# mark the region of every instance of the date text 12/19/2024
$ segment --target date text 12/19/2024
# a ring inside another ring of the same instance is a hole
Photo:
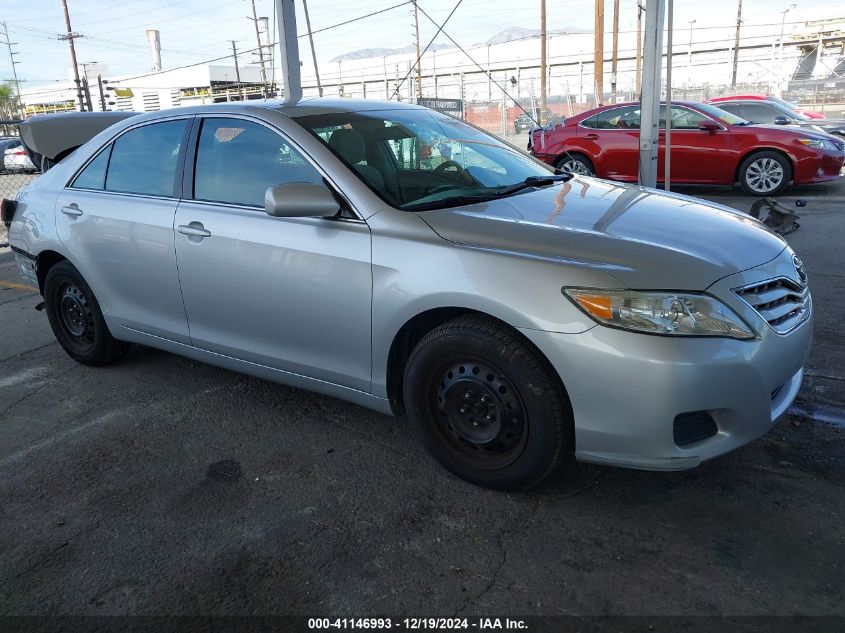
[[[527,630],[528,626],[525,621],[519,619],[499,618],[410,618],[308,618],[308,630],[331,630],[335,629],[344,630],[419,630],[439,631],[450,630]]]

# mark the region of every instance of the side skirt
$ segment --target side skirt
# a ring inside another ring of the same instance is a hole
[[[371,394],[332,383],[281,370],[221,354],[200,349],[192,346],[149,334],[124,326],[109,323],[109,327],[116,339],[144,345],[244,374],[333,397],[375,410],[386,415],[393,415],[388,399],[377,397]]]

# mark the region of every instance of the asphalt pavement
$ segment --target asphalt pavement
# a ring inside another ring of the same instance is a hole
[[[538,492],[508,495],[477,488],[453,477],[427,457],[403,418],[390,418],[350,404],[226,371],[151,349],[136,346],[122,362],[104,369],[74,364],[54,340],[44,314],[33,309],[41,298],[20,286],[7,248],[0,253],[0,615],[117,615],[136,614],[273,615],[568,615],[588,618],[605,615],[845,615],[845,494],[845,337],[841,323],[845,310],[845,181],[834,185],[791,190],[783,199],[807,198],[798,230],[787,237],[809,269],[816,310],[816,336],[803,387],[793,411],[766,436],[744,448],[685,473],[654,473],[581,465],[565,469]],[[689,193],[747,210],[753,201],[735,189],[682,188]]]

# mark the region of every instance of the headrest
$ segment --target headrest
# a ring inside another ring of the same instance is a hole
[[[351,164],[355,164],[364,160],[365,156],[365,145],[362,135],[353,129],[343,128],[335,131],[331,134],[329,141],[329,145],[343,158]]]

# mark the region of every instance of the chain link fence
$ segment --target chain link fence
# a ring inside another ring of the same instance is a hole
[[[20,140],[16,123],[0,121],[0,198],[13,199],[20,188],[31,182],[39,175],[36,167],[30,159],[26,150]],[[7,228],[0,222],[0,250],[8,249]]]

